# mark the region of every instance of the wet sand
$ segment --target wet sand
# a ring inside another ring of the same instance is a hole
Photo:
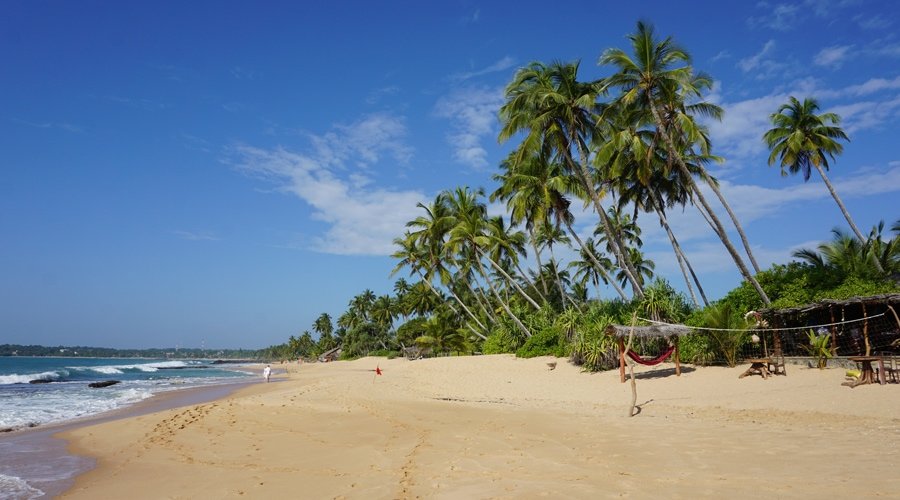
[[[544,358],[525,360],[502,355],[410,361],[367,358],[351,362],[304,365],[285,375],[274,376],[284,382],[252,385],[219,400],[76,429],[63,433],[75,453],[95,457],[99,466],[79,478],[63,498],[431,498],[634,497],[823,498],[896,495],[900,488],[895,461],[886,455],[900,440],[900,384],[843,387],[844,369],[819,370],[788,366],[788,376],[737,378],[747,368],[687,368],[681,377],[673,376],[671,365],[637,370],[638,416],[626,417],[631,397],[630,384],[620,384],[617,372],[587,374],[563,360]]]
[[[93,458],[85,455],[78,456],[67,453],[68,442],[56,436],[60,433],[116,420],[150,414],[175,408],[205,403],[223,398],[257,380],[242,380],[214,385],[174,390],[160,393],[132,405],[100,414],[60,423],[56,423],[0,434],[0,451],[3,457],[0,473],[23,478],[32,486],[45,492],[48,498],[56,496],[73,486],[76,475],[85,473],[94,467],[96,462]],[[241,368],[258,371],[260,368]]]

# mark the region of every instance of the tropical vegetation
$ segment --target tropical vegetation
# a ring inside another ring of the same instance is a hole
[[[659,38],[651,25],[639,21],[626,49],[612,48],[602,52],[597,63],[611,73],[593,82],[579,79],[580,62],[533,62],[517,70],[506,87],[504,101],[498,111],[501,127],[498,139],[512,148],[493,177],[498,186],[489,194],[484,189],[458,185],[438,193],[430,202],[418,204],[418,215],[406,223],[406,231],[394,239],[397,281],[392,294],[377,296],[369,289],[352,298],[334,323],[325,313],[311,326],[319,338],[306,331],[270,351],[286,358],[313,357],[339,345],[345,358],[382,354],[445,355],[511,353],[525,357],[544,355],[564,356],[592,371],[609,367],[616,363],[615,342],[607,333],[608,325],[628,323],[633,317],[703,326],[710,330],[683,340],[682,359],[697,363],[724,362],[732,366],[751,334],[739,333],[749,328],[742,314],[762,308],[798,305],[820,299],[900,290],[900,222],[893,224],[889,238],[882,222],[866,236],[860,232],[825,174],[847,137],[834,113],[819,114],[816,100],[791,98],[771,116],[773,128],[762,137],[772,152],[768,162],[808,179],[813,168],[819,173],[853,231],[853,237],[836,228],[833,241],[795,253],[796,261],[761,270],[744,229],[708,167],[725,160],[714,153],[706,123],[721,119],[723,110],[705,98],[713,85],[712,77],[694,69],[689,53],[670,37]],[[697,209],[740,272],[743,282],[719,301],[711,301],[667,217],[670,211]],[[668,238],[687,293],[683,295],[658,274],[650,255],[643,251],[642,228],[657,223]],[[507,216],[490,214],[488,202],[505,203]],[[725,210],[722,216],[706,197],[710,192]],[[576,256],[566,263],[560,254]]]

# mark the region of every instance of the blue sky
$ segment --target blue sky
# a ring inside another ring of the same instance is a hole
[[[791,251],[829,238],[830,228],[847,225],[819,179],[781,178],[777,168],[766,166],[767,153],[761,139],[769,115],[790,96],[817,96],[823,109],[839,113],[852,140],[832,167],[832,179],[858,225],[866,230],[882,219],[897,220],[900,177],[897,128],[900,118],[900,5],[893,1],[803,0],[782,2],[440,2],[4,2],[0,11],[0,343],[74,344],[119,347],[192,346],[259,348],[309,329],[319,313],[341,314],[351,297],[367,287],[380,294],[391,290],[391,241],[417,213],[415,204],[456,185],[495,187],[489,178],[511,145],[497,145],[497,113],[504,86],[518,68],[532,61],[581,60],[581,79],[595,79],[608,73],[595,62],[606,47],[627,48],[625,37],[642,18],[689,49],[696,67],[713,75],[717,85],[708,98],[725,108],[725,121],[711,125],[714,151],[728,160],[713,170],[744,224],[762,265],[789,261]],[[693,209],[673,215],[675,229],[712,297],[719,297],[740,282],[728,256]],[[663,235],[647,217],[644,249],[675,286],[681,281]],[[597,217],[585,212],[577,226],[587,233]]]

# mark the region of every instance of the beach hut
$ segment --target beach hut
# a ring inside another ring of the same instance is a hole
[[[625,355],[640,364],[651,366],[661,363],[674,354],[675,372],[677,377],[681,375],[681,369],[678,348],[678,337],[691,333],[690,327],[683,325],[666,325],[635,326],[610,325],[607,329],[608,334],[616,337],[618,343],[620,380],[625,383]],[[635,339],[666,338],[669,342],[669,348],[665,350],[654,358],[644,358],[632,350],[626,352],[625,345],[625,339],[633,332]]]
[[[787,356],[806,356],[804,347],[809,341],[809,333],[830,335],[832,349],[837,356],[868,356],[874,353],[900,354],[900,294],[884,294],[875,296],[857,297],[841,300],[827,299],[804,305],[790,308],[760,310],[761,315],[768,321],[769,325],[779,333]]]
[[[340,356],[342,351],[342,347],[338,346],[323,353],[318,357],[318,362],[330,362],[338,360]]]

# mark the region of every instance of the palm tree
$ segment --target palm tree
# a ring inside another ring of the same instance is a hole
[[[482,249],[489,245],[490,241],[485,232],[486,207],[477,201],[478,196],[484,193],[480,190],[472,191],[468,188],[459,187],[452,193],[446,194],[446,199],[450,205],[454,220],[454,224],[449,233],[447,248],[450,253],[457,253],[467,249],[472,252],[472,258],[480,274],[484,278],[496,299],[507,314],[525,335],[530,337],[531,333],[513,312],[508,304],[503,299],[491,280],[482,263],[483,253]]]
[[[428,239],[420,234],[418,238],[408,231],[403,238],[396,238],[393,243],[400,248],[391,256],[401,260],[393,270],[392,275],[404,267],[409,267],[412,273],[416,273],[431,291],[443,301],[443,295],[432,285],[432,280],[435,274],[444,276],[443,267],[439,267],[439,260],[435,260],[431,253],[426,254],[417,242],[421,239]],[[450,290],[451,295],[483,332],[488,330],[457,295]],[[476,332],[482,339],[487,339],[483,333]],[[428,231],[423,229],[423,234],[427,237]],[[452,305],[447,305],[456,312]],[[426,210],[430,215],[430,211],[426,206]]]
[[[621,94],[614,100],[617,106],[628,107],[634,105],[640,105],[649,112],[658,135],[663,139],[671,159],[680,170],[693,195],[706,212],[716,233],[728,251],[744,278],[751,283],[766,305],[771,305],[768,296],[751,273],[735,248],[731,243],[724,228],[694,180],[682,154],[699,144],[703,154],[708,154],[709,143],[704,128],[694,121],[692,114],[699,114],[715,118],[721,117],[721,109],[708,103],[700,102],[688,105],[684,100],[701,97],[703,91],[711,87],[711,79],[703,75],[694,75],[689,55],[669,38],[661,41],[656,41],[652,26],[639,21],[636,33],[628,37],[631,41],[636,61],[620,49],[609,49],[600,56],[599,64],[616,66],[618,71],[606,79],[604,85],[608,88],[620,88]],[[724,199],[715,183],[710,182],[709,186],[720,198]],[[685,63],[679,67],[672,67],[679,63]]]
[[[774,127],[765,133],[763,137],[771,151],[768,161],[770,166],[778,162],[783,175],[802,173],[805,182],[809,180],[813,166],[818,171],[826,186],[857,238],[862,243],[866,239],[852,219],[825,172],[829,167],[828,158],[833,159],[843,151],[843,146],[837,141],[842,140],[850,141],[848,137],[839,126],[840,118],[836,113],[815,114],[820,109],[816,99],[806,98],[802,103],[792,95],[787,103],[782,105],[770,118]]]
[[[528,278],[517,262],[519,256],[525,256],[525,237],[524,233],[507,229],[501,216],[487,218],[486,232],[489,238],[489,246],[487,258],[498,271],[511,282],[527,301],[537,309],[541,308],[518,284],[503,267],[502,263],[507,262],[514,266],[529,286],[534,288]]]
[[[573,260],[569,263],[569,267],[574,268],[575,272],[574,278],[583,284],[589,281],[593,284],[599,297],[601,295],[599,287],[601,281],[612,286],[623,300],[627,300],[627,297],[615,280],[611,280],[608,273],[612,270],[612,262],[606,257],[602,257],[602,251],[596,247],[594,240],[590,239],[585,240],[584,245],[580,253],[580,259]],[[595,265],[590,255],[596,256],[592,258],[600,260],[600,266]]]
[[[878,278],[883,276],[886,268],[889,272],[900,272],[900,247],[896,238],[886,243],[882,241],[881,235],[883,223],[873,229],[871,237],[863,242],[847,234],[838,228],[832,229],[833,241],[820,244],[816,250],[802,249],[795,251],[793,255],[816,268],[835,272],[840,280],[850,276],[857,276],[865,278]]]
[[[333,341],[332,334],[334,329],[331,316],[326,313],[322,313],[315,321],[313,325],[313,330],[319,334],[319,340],[318,344],[320,349],[323,351],[333,347]]]
[[[629,203],[633,204],[635,221],[640,210],[655,212],[669,239],[690,295],[695,305],[699,306],[691,281],[695,284],[705,304],[709,304],[698,278],[669,224],[665,213],[666,209],[678,205],[685,206],[691,198],[686,182],[680,182],[680,171],[666,167],[669,162],[665,149],[653,146],[658,140],[656,132],[645,127],[638,109],[631,108],[611,107],[603,115],[602,127],[608,140],[600,144],[594,159],[597,166],[619,194],[618,203],[619,211]],[[707,157],[699,156],[693,159],[685,157],[685,161],[692,174],[703,177],[701,169],[696,163],[707,161]]]
[[[599,89],[595,83],[584,83],[577,80],[578,63],[568,64],[557,62],[546,65],[534,61],[528,66],[519,70],[505,90],[506,102],[501,108],[499,116],[503,125],[498,140],[504,142],[520,132],[525,132],[525,138],[512,156],[514,164],[519,164],[528,157],[536,154],[549,158],[555,157],[566,169],[578,177],[583,185],[588,201],[592,203],[602,223],[608,225],[608,220],[589,168],[589,145],[595,130],[596,116],[594,112]],[[642,293],[634,275],[634,271],[621,244],[615,241],[613,247],[617,263],[625,272],[638,294]],[[573,154],[577,154],[580,160],[574,159]]]
[[[629,250],[631,259],[634,264],[635,268],[638,272],[638,277],[642,286],[650,279],[654,277],[655,264],[653,261],[644,258],[644,254],[638,248],[632,247]],[[628,282],[627,277],[620,271],[616,276],[624,287]]]

